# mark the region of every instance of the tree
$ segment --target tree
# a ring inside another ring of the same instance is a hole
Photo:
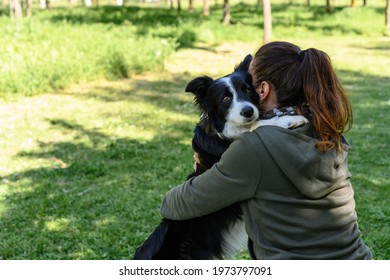
[[[272,23],[271,4],[271,0],[263,0],[263,12],[264,24],[263,28],[264,32],[263,40],[263,44],[270,42],[272,33]]]
[[[10,0],[10,17],[12,18],[21,19],[23,16],[23,0]],[[27,17],[31,17],[32,13],[32,0],[25,0],[26,4],[26,15]]]
[[[223,17],[222,21],[224,25],[226,25],[230,24],[230,5],[229,0],[224,0],[223,13]]]
[[[386,11],[385,20],[387,31],[387,35],[390,36],[390,0],[387,0],[386,5]]]
[[[22,5],[20,0],[10,0],[10,17],[12,18],[21,19],[23,16],[22,9]]]
[[[45,9],[49,6],[46,4],[48,4],[46,0],[40,0],[40,7],[41,9]]]
[[[181,0],[177,0],[177,9],[180,13],[181,9]],[[170,0],[170,8],[173,9],[174,9],[174,2],[175,2],[174,0]]]
[[[26,0],[26,11],[27,9],[26,13],[27,17],[31,17],[32,15],[32,0]]]
[[[329,14],[331,10],[330,5],[330,0],[326,0],[326,13],[328,13]]]
[[[207,0],[204,0],[203,5],[203,15],[205,16],[209,16],[210,12],[209,11],[209,2],[211,1]]]

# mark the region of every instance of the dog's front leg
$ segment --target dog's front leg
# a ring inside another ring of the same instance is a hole
[[[258,127],[263,126],[279,126],[284,128],[291,129],[302,126],[303,125],[307,123],[308,123],[308,121],[304,116],[298,115],[295,115],[291,116],[287,116],[275,117],[270,119],[260,120],[254,123],[252,127],[251,126],[251,131],[252,131]]]

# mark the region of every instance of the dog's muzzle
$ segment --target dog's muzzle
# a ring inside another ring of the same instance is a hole
[[[249,118],[253,117],[254,113],[254,109],[252,107],[248,106],[244,107],[246,108],[243,108],[241,112],[240,111],[241,116],[246,117],[244,118]]]

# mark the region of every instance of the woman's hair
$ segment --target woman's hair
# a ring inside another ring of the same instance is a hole
[[[299,47],[287,42],[272,42],[262,46],[256,53],[251,66],[253,75],[256,79],[255,83],[257,87],[262,81],[268,82],[276,93],[277,97],[278,106],[282,107],[289,106],[298,106],[299,109],[309,104],[312,123],[318,134],[321,139],[316,145],[317,150],[325,152],[333,148],[340,152],[341,148],[341,137],[344,131],[348,131],[352,125],[352,109],[345,91],[342,86],[331,64],[329,56],[325,53],[319,50],[312,48],[302,51]]]

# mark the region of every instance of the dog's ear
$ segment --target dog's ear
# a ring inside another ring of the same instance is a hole
[[[186,86],[185,91],[193,93],[195,95],[194,100],[196,106],[202,111],[207,111],[208,106],[206,100],[207,90],[211,85],[214,81],[213,79],[207,76],[203,76],[196,78],[193,80]]]
[[[249,66],[252,60],[253,60],[253,56],[250,54],[249,53],[239,65],[235,67],[234,71],[236,72],[237,71],[243,71],[247,72],[249,70]]]
[[[194,94],[196,96],[201,96],[203,92],[204,94],[208,88],[213,82],[214,80],[211,78],[207,76],[202,76],[197,78],[196,78],[189,83],[188,84],[185,89],[186,92],[190,92]]]

